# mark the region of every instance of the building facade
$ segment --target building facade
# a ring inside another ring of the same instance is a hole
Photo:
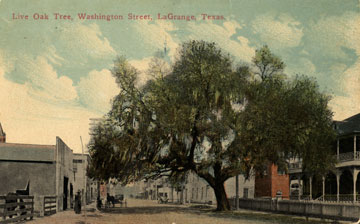
[[[188,176],[187,181],[184,188],[184,201],[187,203],[201,203],[216,204],[216,199],[215,194],[213,189],[205,180],[194,173],[190,173]],[[248,180],[243,175],[239,175],[238,188],[239,198],[254,198],[255,186],[255,180],[252,175]],[[236,177],[232,177],[227,180],[224,184],[225,190],[228,198],[236,198]]]
[[[284,172],[286,171],[279,170],[277,166],[273,164],[271,164],[267,166],[266,172],[261,175],[257,174],[255,180],[255,197],[267,197],[274,198],[278,197],[286,199],[289,199],[290,195],[289,180],[289,175]]]
[[[360,183],[359,177],[360,169],[360,113],[341,121],[334,121],[334,128],[337,134],[337,139],[333,146],[333,153],[337,160],[336,169],[330,172],[325,176],[307,175],[302,172],[302,161],[294,162],[290,164],[289,171],[291,180],[298,180],[298,182],[301,186],[303,196],[310,199],[334,201],[359,201]]]
[[[184,183],[179,183],[177,187],[173,187],[169,182],[167,177],[162,177],[158,179],[154,180],[147,180],[137,184],[142,189],[140,194],[142,198],[153,200],[157,200],[159,196],[163,196],[167,197],[169,202],[180,203],[191,203],[212,204],[216,204],[216,199],[215,194],[213,189],[205,180],[194,173],[190,171],[187,175],[186,179]],[[244,175],[239,175],[239,198],[253,198],[255,190],[254,181],[255,181],[254,177],[250,177],[249,179],[245,179]],[[224,185],[228,198],[234,198],[236,195],[236,185],[235,176],[226,181]]]
[[[72,150],[58,137],[56,137],[56,145],[40,145],[30,144],[0,143],[0,195],[5,195],[11,192],[15,193],[18,190],[23,190],[28,188],[28,194],[34,196],[35,200],[34,208],[39,212],[43,196],[52,196],[56,195],[58,199],[57,208],[58,211],[68,209],[72,201],[72,189],[74,184],[74,180],[72,175]]]
[[[83,156],[78,154],[74,154],[73,152],[60,137],[56,137],[55,145],[20,144],[16,143],[7,143],[5,133],[0,123],[0,195],[19,192],[34,196],[34,208],[36,212],[40,212],[42,208],[43,196],[57,196],[57,211],[65,210],[72,207],[77,190],[84,190],[79,186],[85,186],[84,179],[86,182],[87,189],[83,191],[88,197],[89,200],[94,199],[97,185],[87,178],[85,168],[87,165],[90,157],[87,155]],[[78,160],[85,160],[85,167],[77,167],[78,163],[73,162]],[[76,172],[78,170],[82,172]]]
[[[74,187],[73,166],[72,162],[73,160],[73,151],[58,137],[56,137],[56,155],[55,159],[56,163],[56,174],[55,172],[56,180],[56,194],[58,198],[57,203],[57,210],[65,210],[71,207],[73,202],[74,194],[73,185]]]
[[[86,203],[90,203],[91,201],[95,201],[98,195],[97,186],[97,182],[89,178],[86,173],[87,171],[88,164],[90,163],[90,159],[91,159],[89,154],[84,154],[74,153],[73,156],[73,166],[74,188],[74,194],[78,193],[76,192],[81,192],[81,197],[83,201],[84,204],[86,199]]]

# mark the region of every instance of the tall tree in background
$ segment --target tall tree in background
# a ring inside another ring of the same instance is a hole
[[[320,175],[324,175],[332,169],[336,161],[331,151],[333,143],[335,139],[335,133],[332,127],[332,113],[328,106],[330,97],[321,93],[315,80],[304,76],[298,76],[289,80],[283,72],[285,65],[278,57],[272,54],[267,46],[265,46],[256,52],[254,59],[253,57],[255,80],[249,83],[246,95],[247,103],[245,108],[242,112],[240,122],[240,130],[241,151],[248,160],[243,164],[247,170],[253,169],[262,172],[270,162],[278,165],[280,169],[287,170],[287,164],[290,158],[297,158],[302,160],[304,172],[310,175],[316,174]]]
[[[223,53],[215,44],[202,41],[190,41],[182,45],[178,58],[171,69],[166,69],[166,64],[159,59],[153,61],[149,72],[154,78],[141,87],[137,86],[138,72],[122,57],[115,62],[113,73],[121,89],[120,94],[115,98],[112,109],[104,120],[94,131],[94,135],[89,145],[90,153],[93,159],[89,172],[92,176],[101,179],[116,178],[124,184],[140,178],[168,174],[173,177],[191,171],[206,180],[214,190],[217,201],[217,210],[226,210],[230,209],[223,183],[231,177],[240,174],[250,175],[251,170],[262,170],[265,162],[272,162],[276,164],[284,164],[291,157],[296,156],[305,157],[318,152],[318,148],[311,145],[323,144],[322,149],[327,149],[325,142],[331,134],[331,113],[327,108],[328,99],[320,93],[315,83],[305,78],[300,78],[293,81],[286,81],[282,71],[284,66],[280,59],[271,54],[270,50],[265,47],[256,52],[253,62],[256,69],[253,73],[248,66],[234,67],[229,55]],[[306,166],[311,170],[320,168],[313,165]],[[325,161],[323,167],[331,163]],[[311,134],[317,139],[312,140]]]

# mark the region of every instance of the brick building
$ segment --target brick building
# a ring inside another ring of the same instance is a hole
[[[277,166],[273,164],[267,167],[267,169],[263,175],[261,177],[258,173],[255,178],[255,197],[272,197],[270,198],[280,197],[284,198],[289,199],[290,194],[289,183],[289,175],[284,172],[286,171],[283,171],[279,170]]]

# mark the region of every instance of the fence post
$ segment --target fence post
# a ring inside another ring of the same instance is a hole
[[[39,208],[40,206],[40,215],[41,217],[45,216],[45,196],[40,196],[40,200],[39,200],[41,204],[40,204]]]
[[[31,205],[31,215],[30,220],[34,219],[33,218],[34,212],[34,197],[32,197],[31,202],[32,202]]]
[[[3,216],[3,220],[6,220],[6,211],[7,211],[5,199],[4,200],[4,207],[3,212],[4,212]]]

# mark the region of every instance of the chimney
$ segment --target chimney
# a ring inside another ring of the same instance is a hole
[[[5,143],[6,141],[6,135],[2,128],[1,123],[0,124],[0,143]]]

